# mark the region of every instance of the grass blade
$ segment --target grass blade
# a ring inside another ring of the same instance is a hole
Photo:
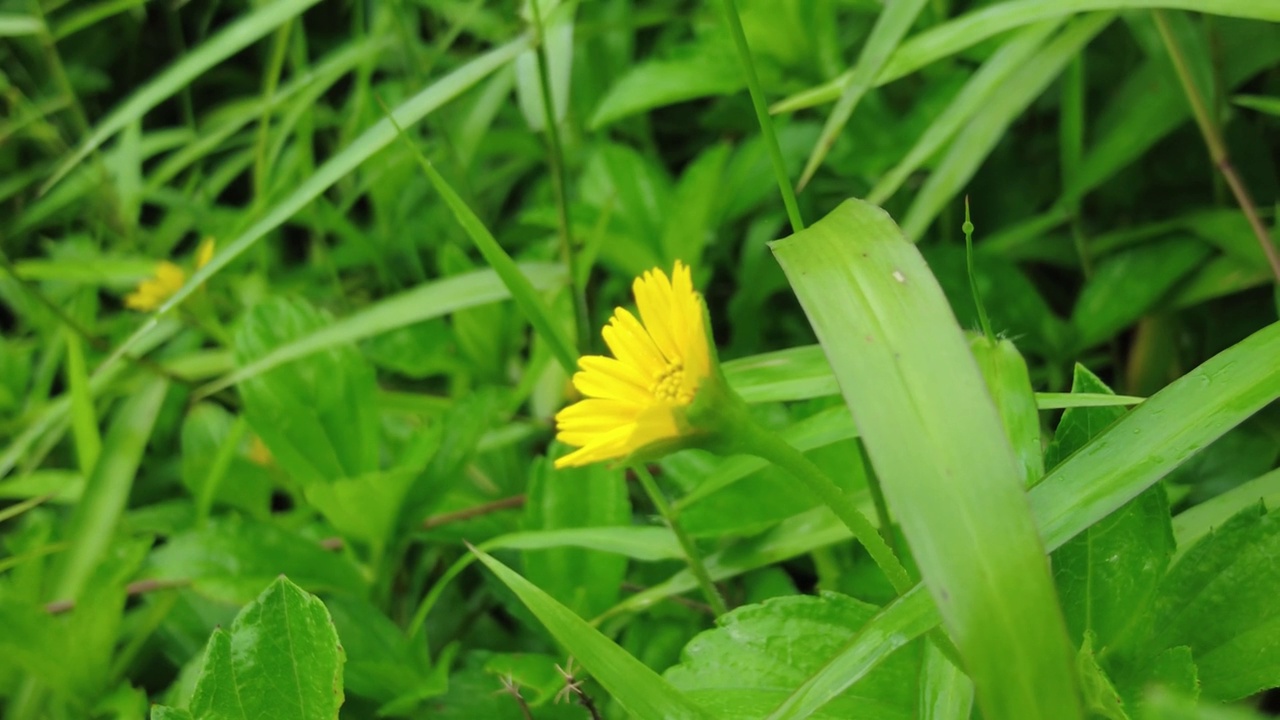
[[[40,192],[45,193],[86,157],[117,132],[136,121],[161,102],[179,92],[205,71],[230,57],[316,4],[319,0],[277,0],[235,21],[136,91],[97,125],[43,185]]]
[[[401,132],[401,136],[414,152],[420,167],[443,198],[482,256],[506,286],[515,302],[535,330],[548,344],[553,354],[566,372],[573,373],[577,368],[577,353],[575,344],[567,336],[560,324],[553,318],[550,308],[519,269],[515,262],[474,212],[409,138]],[[571,273],[573,264],[571,256],[566,256],[566,267]],[[580,316],[585,322],[585,305],[579,305]],[[401,130],[393,117],[389,117],[397,130]],[[576,296],[575,302],[583,298]]]
[[[105,441],[104,452],[87,481],[84,494],[74,510],[64,536],[71,538],[71,546],[61,558],[53,598],[58,599],[74,599],[80,595],[98,561],[111,545],[117,522],[124,510],[136,474],[168,387],[167,380],[156,378],[148,381],[141,390],[129,396],[114,418]]]
[[[1051,20],[1031,26],[1021,31],[1001,46],[970,79],[945,110],[941,112],[897,165],[880,179],[865,198],[869,203],[881,204],[900,188],[903,182],[929,159],[971,119],[977,114],[999,88],[1003,87],[1006,80],[1032,56],[1059,25],[1059,21]]]
[[[922,258],[883,210],[853,199],[804,232],[771,245],[828,356],[892,510],[896,513],[927,586],[972,678],[985,718],[1077,718],[1081,716],[1068,640],[1044,553],[1022,489],[1023,473],[963,335],[938,284]]]
[[[88,477],[96,464],[101,452],[102,443],[92,397],[82,342],[79,335],[69,331],[66,333],[67,349],[67,383],[71,400],[71,418],[78,464],[81,474]]]
[[[711,716],[660,677],[645,665],[568,609],[519,575],[482,551],[472,548],[480,561],[513,591],[556,639],[627,711],[640,718],[663,718],[668,720],[695,719],[708,720]]]
[[[157,309],[153,317],[127,338],[113,353],[109,361],[128,351],[162,315],[186,299],[201,285],[270,232],[282,225],[342,178],[387,146],[396,138],[395,124],[406,127],[414,124],[510,62],[529,45],[528,37],[520,37],[471,60],[402,103],[392,114],[395,120],[384,118],[364,132],[342,151],[327,161],[293,191],[270,209],[257,221],[228,243],[204,266],[191,275],[184,285]]]
[[[872,87],[882,68],[907,33],[927,0],[898,0],[891,3],[886,3],[861,51],[857,62],[839,99],[806,163],[798,184],[801,189],[807,185],[848,122],[861,98]]]
[[[914,199],[903,220],[902,228],[909,238],[917,241],[945,204],[961,191],[996,145],[1014,119],[1024,111],[1083,49],[1114,17],[1109,13],[1090,16],[1077,20],[1022,67],[1001,86],[1000,90],[970,121],[968,125],[954,141],[950,148]]]

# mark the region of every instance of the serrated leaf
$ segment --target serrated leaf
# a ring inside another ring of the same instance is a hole
[[[1150,646],[1152,651],[1185,645],[1190,647],[1199,669],[1199,677],[1204,694],[1216,700],[1234,700],[1264,689],[1280,686],[1280,602],[1280,566],[1275,559],[1280,556],[1280,517],[1259,505],[1244,510],[1196,544],[1174,565],[1161,585],[1156,601]]]
[[[1144,621],[1152,597],[1173,555],[1174,545],[1171,520],[1163,487],[1157,484],[1066,543],[1053,554],[1053,568],[1065,617],[1073,639],[1079,644],[1089,633],[1094,636],[1099,649],[1111,648],[1123,640],[1126,632]],[[1046,454],[1052,468],[1124,415],[1124,410],[1116,407],[1072,408],[1065,411]],[[1111,393],[1110,388],[1086,368],[1076,365],[1072,392],[1100,394]]]
[[[324,604],[282,576],[237,615],[229,631],[218,628],[211,636],[191,704],[191,715],[198,720],[257,720],[264,717],[276,720],[322,720],[337,717],[344,698],[342,680],[343,650]]]
[[[684,648],[680,664],[665,672],[666,680],[721,718],[765,718],[833,655],[846,645],[879,611],[878,607],[829,591],[819,597],[807,596],[782,597],[737,609],[717,619],[717,628],[698,635]],[[897,652],[810,717],[825,720],[851,717],[914,718],[918,654],[907,650]]]
[[[1103,718],[1110,720],[1129,720],[1129,716],[1125,711],[1122,698],[1099,663],[1093,648],[1094,644],[1092,634],[1087,632],[1077,657],[1077,667],[1081,680],[1081,689],[1086,709],[1090,717]]]

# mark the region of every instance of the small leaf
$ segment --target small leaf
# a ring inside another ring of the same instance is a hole
[[[1280,566],[1274,559],[1280,555],[1280,516],[1267,512],[1261,504],[1244,510],[1195,545],[1172,568],[1158,592],[1150,647],[1154,650],[1185,645],[1190,647],[1199,668],[1199,678],[1205,695],[1215,700],[1235,700],[1264,689],[1280,686],[1280,602]]]
[[[317,720],[336,718],[344,698],[342,682],[343,650],[324,604],[282,576],[237,615],[229,631],[217,628],[210,638],[202,670],[191,703],[191,714],[198,720],[230,719]]]
[[[880,609],[844,595],[827,592],[818,597],[806,596],[781,597],[737,609],[717,619],[717,628],[698,635],[683,649],[681,663],[666,672],[667,680],[717,715],[726,718],[764,718],[847,644]],[[888,719],[914,717],[918,654],[902,649],[810,717],[821,718],[871,717]]]

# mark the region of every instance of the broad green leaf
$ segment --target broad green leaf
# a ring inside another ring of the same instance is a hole
[[[1280,686],[1280,605],[1275,601],[1280,592],[1280,566],[1274,561],[1280,550],[1280,517],[1260,505],[1245,509],[1188,550],[1171,569],[1158,591],[1148,648],[1152,651],[1185,645],[1190,647],[1199,671],[1199,678],[1204,695],[1217,700],[1235,700],[1267,688]]]
[[[342,679],[343,649],[324,603],[281,576],[239,612],[229,630],[216,629],[211,637],[189,711],[196,720],[255,720],[268,717],[283,720],[309,720],[336,719],[344,698]]]
[[[612,697],[629,712],[638,717],[674,720],[691,719],[708,719],[714,717],[600,632],[531,583],[482,551],[473,549],[479,560],[504,583],[539,620],[551,634]]]
[[[1175,239],[1149,244],[1110,256],[1101,262],[1082,290],[1073,309],[1071,323],[1075,331],[1077,348],[1084,350],[1109,339],[1155,307],[1179,282],[1208,258],[1210,250],[1204,243],[1190,239]],[[1134,280],[1141,273],[1141,283]]]
[[[663,673],[667,681],[720,718],[764,718],[831,655],[855,638],[879,608],[840,594],[827,592],[817,596],[776,597],[761,604],[742,607],[716,619],[717,628],[698,635],[683,648],[680,663]],[[822,720],[862,716],[888,719],[915,717],[917,652],[897,652],[811,717]]]
[[[318,510],[345,537],[367,543],[373,550],[373,557],[380,556],[395,529],[405,495],[417,472],[416,467],[369,473],[353,478],[343,478],[309,485],[303,489],[308,502]]]
[[[1003,83],[1000,90],[981,110],[974,114],[964,130],[960,132],[912,202],[903,219],[902,228],[908,237],[918,241],[943,207],[962,191],[1012,123],[1048,86],[1074,57],[1078,56],[1095,36],[1107,27],[1113,18],[1112,13],[1100,13],[1075,19],[1056,37],[1050,41]]]
[[[371,367],[354,347],[340,345],[244,380],[239,387],[246,418],[280,465],[304,486],[364,475],[377,469],[378,435],[375,401],[376,386]],[[298,338],[313,336],[327,324],[328,318],[302,300],[277,298],[250,309],[244,316],[234,338],[237,362],[243,368]]]
[[[443,693],[447,686],[446,678],[438,672],[433,672],[425,643],[411,642],[397,626],[380,610],[365,600],[350,595],[334,595],[326,598],[326,605],[335,625],[346,659],[343,669],[343,684],[346,692],[385,704],[406,696],[422,699]]]
[[[772,246],[826,352],[886,496],[975,685],[978,702],[987,718],[1078,718],[1080,714],[1064,623],[1056,604],[1048,565],[1022,490],[1023,474],[961,331],[922,257],[883,210],[852,199],[806,230]]]
[[[828,119],[816,144],[811,152],[797,184],[802,188],[807,185],[842,132],[861,99],[872,86],[885,64],[911,27],[925,4],[925,0],[899,0],[885,5],[862,48],[834,109]]]
[[[87,589],[87,583],[96,565],[112,545],[118,522],[127,504],[134,481],[168,389],[168,382],[160,378],[151,378],[120,407],[112,421],[105,439],[103,452],[86,482],[85,489],[68,522],[65,536],[70,539],[71,545],[60,557],[53,597],[59,600],[79,598]]]
[[[710,36],[674,52],[671,57],[647,60],[633,67],[614,82],[591,116],[589,128],[598,129],[626,117],[652,109],[703,97],[733,93],[744,87],[745,79],[724,36]]]
[[[46,192],[86,157],[113,135],[141,118],[150,110],[187,86],[196,78],[214,66],[239,52],[285,23],[291,21],[319,0],[274,0],[230,24],[135,91],[96,126],[44,184],[41,193]]]
[[[222,602],[238,604],[250,600],[282,573],[313,591],[343,592],[358,595],[365,591],[366,583],[359,570],[348,557],[324,550],[317,541],[269,523],[240,519],[233,516],[214,518],[206,527],[180,533],[152,553],[146,577],[160,580],[187,581],[196,592]]]
[[[243,420],[239,432],[234,430],[237,420],[227,410],[213,403],[203,402],[195,405],[185,416],[181,430],[181,460],[182,482],[198,501],[196,506],[208,509],[216,502],[238,508],[255,517],[264,517],[270,512],[271,480],[264,470],[240,455],[239,441],[244,437]]]
[[[1139,626],[1149,611],[1150,602],[1175,550],[1164,487],[1155,485],[1124,506],[1068,541],[1053,554],[1053,567],[1063,609],[1072,638],[1078,643],[1091,636],[1098,651],[1114,649],[1134,626]],[[1047,452],[1046,462],[1056,465],[1105,430],[1125,413],[1120,408],[1073,408],[1064,412]],[[1072,391],[1104,393],[1111,391],[1102,381],[1082,366],[1076,365]]]
[[[579,468],[554,470],[551,456],[533,463],[527,494],[524,527],[532,532],[550,530],[625,527],[631,524],[631,512],[624,472],[598,465]],[[616,603],[628,564],[624,556],[575,547],[526,550],[522,555],[522,565],[527,579],[579,615],[591,618]]]
[[[1163,720],[1166,716],[1158,713],[1152,714],[1148,703],[1156,694],[1173,691],[1189,699],[1199,698],[1200,686],[1190,647],[1181,646],[1166,650],[1143,664],[1135,664],[1131,659],[1123,658],[1111,663],[1115,667],[1111,673],[1115,686],[1121,693],[1131,716]]]

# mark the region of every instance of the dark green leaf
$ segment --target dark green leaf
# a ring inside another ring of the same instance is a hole
[[[1150,645],[1151,652],[1184,645],[1190,647],[1199,669],[1199,679],[1205,695],[1213,699],[1234,700],[1264,689],[1280,686],[1280,602],[1280,565],[1275,560],[1280,554],[1280,517],[1260,505],[1244,510],[1186,552],[1168,574],[1157,595]]]

